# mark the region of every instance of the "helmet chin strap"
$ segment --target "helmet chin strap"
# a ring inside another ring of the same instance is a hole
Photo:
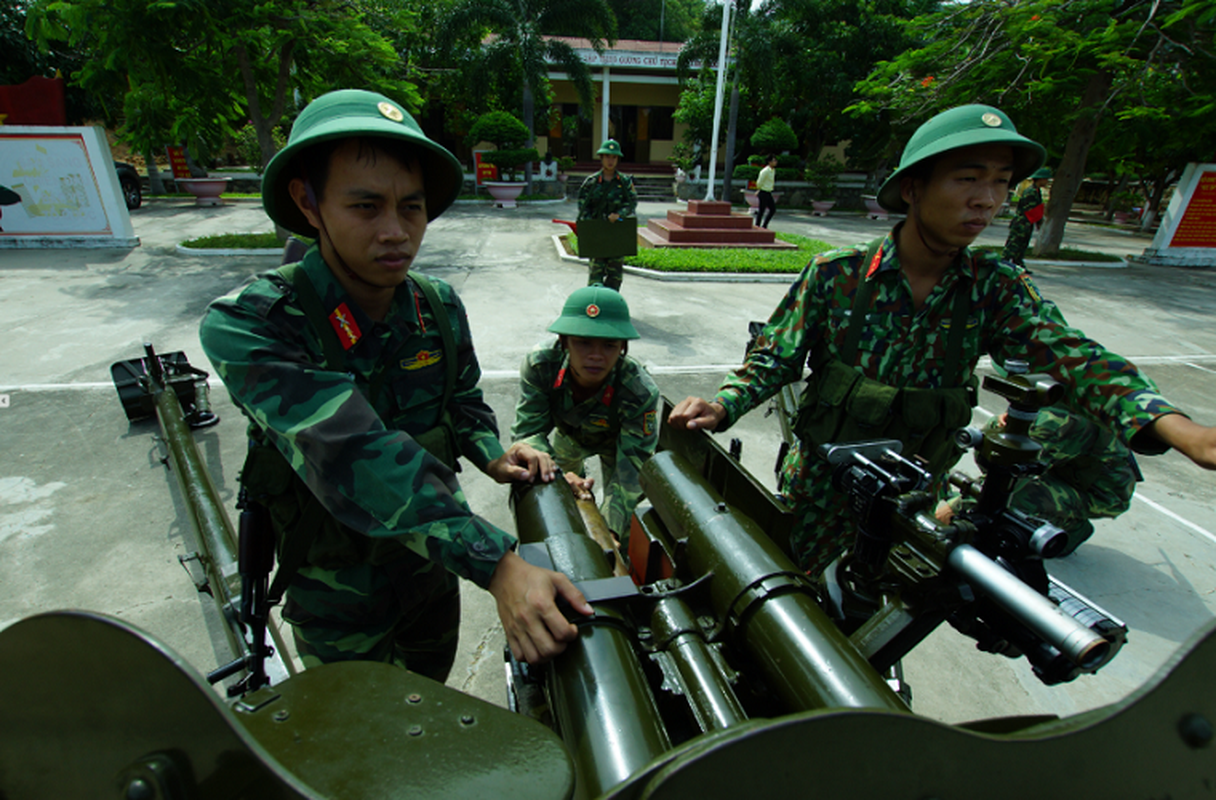
[[[940,250],[929,244],[925,238],[919,212],[919,206],[913,206],[916,210],[915,230],[922,245],[931,255],[940,258],[944,258],[948,257],[952,258],[958,254],[960,248],[948,248],[944,250]]]
[[[381,286],[371,282],[359,275],[350,268],[334,244],[333,240],[328,231],[310,183],[305,182],[306,188],[312,211],[316,214],[319,224],[318,230],[329,243],[330,249],[338,263],[339,267],[347,277],[356,282],[375,289],[382,290],[396,287],[389,287]]]

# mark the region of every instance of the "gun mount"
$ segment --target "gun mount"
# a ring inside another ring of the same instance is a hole
[[[1021,798],[1031,793],[1106,797],[1199,796],[1216,783],[1212,722],[1216,720],[1216,623],[1195,635],[1151,681],[1118,703],[1064,719],[1006,718],[952,726],[918,716],[889,684],[881,625],[866,622],[851,631],[823,610],[823,585],[794,569],[785,550],[792,519],[788,510],[707,435],[662,428],[661,451],[643,470],[649,505],[639,508],[629,542],[630,578],[617,576],[615,562],[561,483],[512,492],[525,557],[565,571],[580,583],[596,609],[567,653],[540,669],[509,662],[511,713],[397,668],[358,662],[317,667],[227,699],[162,644],[120,621],[74,611],[36,616],[0,630],[0,678],[22,690],[0,694],[0,788],[6,799],[81,796],[231,798],[496,797],[710,798],[776,794],[872,799],[906,796]],[[855,447],[877,470],[840,451],[841,461],[864,469],[854,480],[880,511],[867,515],[880,547],[884,527],[894,530],[884,566],[856,571],[859,590],[876,591],[895,624],[909,617],[920,627],[932,620],[899,585],[896,555],[904,548],[936,553],[914,535],[926,513],[907,498],[926,477],[916,463]],[[936,574],[918,575],[929,601],[975,582],[977,599],[1012,591],[1014,574],[982,544],[977,522],[958,521],[954,532],[932,538],[954,542]],[[1102,761],[1118,769],[1082,770],[1076,764]],[[92,680],[80,681],[78,663],[88,659]],[[881,742],[881,769],[865,766]],[[1018,619],[1038,612],[995,607]],[[1068,616],[1093,634],[1086,613]],[[1083,661],[1087,651],[1059,643]],[[236,589],[224,606],[241,605]],[[889,478],[894,489],[873,488]]]

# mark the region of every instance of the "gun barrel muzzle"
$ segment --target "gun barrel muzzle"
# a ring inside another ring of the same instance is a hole
[[[948,564],[974,587],[986,595],[1084,670],[1093,671],[1109,659],[1110,643],[1105,639],[1062,610],[1052,601],[1029,586],[971,545],[963,544],[954,548],[947,558]]]

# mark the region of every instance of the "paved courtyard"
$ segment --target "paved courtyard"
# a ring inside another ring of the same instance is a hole
[[[208,302],[277,262],[274,257],[180,255],[176,243],[206,233],[268,231],[269,222],[257,201],[232,201],[219,208],[196,208],[184,201],[152,200],[132,215],[141,246],[132,250],[0,250],[0,329],[7,344],[0,354],[0,490],[0,628],[39,611],[80,607],[121,617],[159,637],[203,673],[229,658],[177,556],[193,551],[192,533],[173,478],[161,463],[155,424],[128,424],[108,375],[111,363],[141,355],[141,341],[152,341],[160,351],[184,350],[194,365],[210,370],[198,344],[197,324]],[[1022,713],[1071,713],[1118,699],[1144,682],[1216,609],[1216,481],[1175,453],[1140,461],[1145,477],[1130,511],[1118,520],[1097,522],[1097,535],[1074,556],[1050,566],[1052,573],[1125,620],[1132,629],[1128,646],[1102,673],[1053,689],[1038,684],[1025,664],[975,652],[971,642],[948,629],[938,631],[905,662],[917,712],[949,721]],[[559,258],[551,236],[566,230],[549,219],[574,217],[573,202],[494,210],[483,204],[456,206],[430,227],[415,268],[453,283],[467,306],[485,377],[483,387],[505,434],[512,421],[520,360],[545,334],[566,296],[587,280],[585,267]],[[1204,424],[1216,424],[1216,290],[1213,271],[1121,266],[1032,265],[1038,285],[1074,325],[1141,366],[1175,402]],[[623,288],[642,338],[629,351],[649,366],[668,398],[711,394],[724,372],[741,359],[748,321],[766,318],[785,292],[786,283],[671,283],[627,274]],[[487,594],[466,586],[464,638],[450,685],[502,704],[502,634]],[[244,445],[243,422],[216,381],[211,395],[223,422],[195,437],[231,512]],[[890,225],[852,214],[817,218],[780,208],[771,227],[846,245],[878,235]],[[730,432],[744,441],[744,464],[770,486],[778,433],[775,420],[756,411]],[[1072,225],[1065,235],[1069,246],[1118,254],[1140,254],[1149,239],[1111,229]],[[513,530],[505,489],[468,469],[460,476],[474,508],[497,524]],[[998,397],[986,395],[976,421],[1003,410]],[[979,241],[1001,245],[1007,228],[998,222]],[[675,204],[643,203],[638,216],[659,216]]]

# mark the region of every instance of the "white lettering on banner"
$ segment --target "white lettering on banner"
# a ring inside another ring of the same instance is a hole
[[[648,54],[632,52],[607,52],[600,54],[589,50],[575,50],[580,59],[589,66],[605,66],[642,67],[669,70],[675,70],[678,60],[678,54]],[[695,69],[700,68],[702,63],[698,60],[690,65]]]

